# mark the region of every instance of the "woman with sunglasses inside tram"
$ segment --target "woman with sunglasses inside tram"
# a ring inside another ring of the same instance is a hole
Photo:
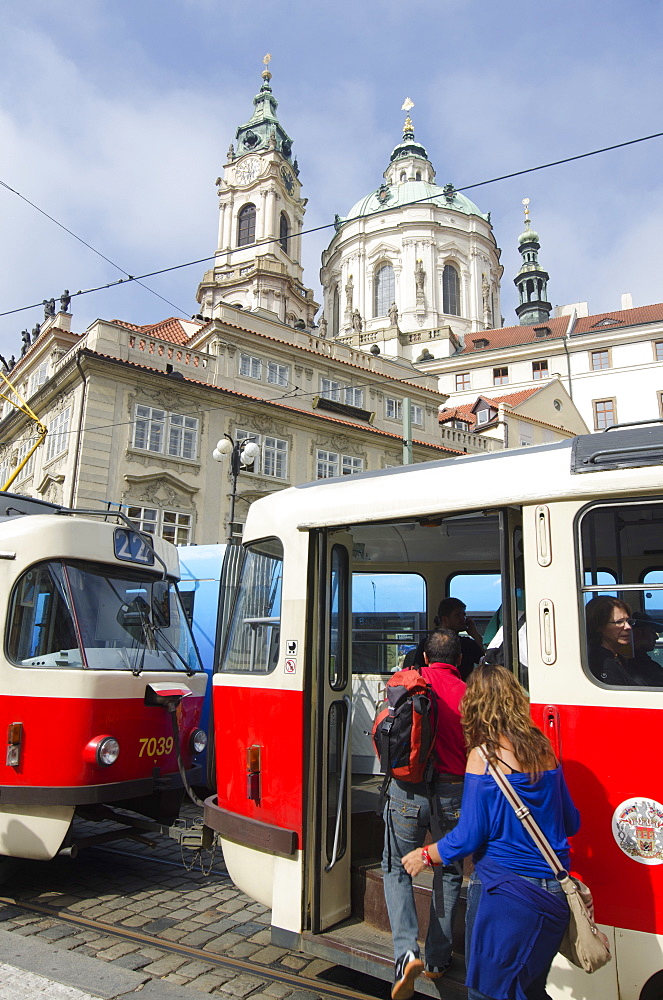
[[[626,686],[638,685],[638,681],[629,666],[634,655],[633,646],[633,627],[634,621],[630,607],[621,600],[604,595],[592,598],[586,605],[586,617],[589,648],[589,666],[593,675],[603,683]]]

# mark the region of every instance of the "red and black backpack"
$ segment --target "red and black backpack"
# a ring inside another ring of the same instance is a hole
[[[431,687],[416,668],[397,671],[387,681],[385,692],[385,701],[378,711],[373,725],[372,736],[375,750],[385,777],[380,795],[381,804],[390,778],[406,782],[418,783],[431,780],[433,773],[435,740],[438,716],[436,698]]]

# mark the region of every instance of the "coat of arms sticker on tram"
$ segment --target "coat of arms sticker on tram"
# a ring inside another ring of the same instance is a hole
[[[620,849],[636,862],[647,865],[656,865],[663,864],[663,806],[655,800],[637,797],[623,801],[614,812],[612,820],[613,835]]]

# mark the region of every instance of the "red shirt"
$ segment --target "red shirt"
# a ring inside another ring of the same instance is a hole
[[[438,721],[435,747],[437,758],[435,767],[436,773],[445,773],[462,776],[465,772],[467,757],[464,738],[460,722],[460,713],[459,706],[466,687],[456,667],[446,663],[432,663],[421,668],[422,677],[431,685],[437,698],[438,710]]]

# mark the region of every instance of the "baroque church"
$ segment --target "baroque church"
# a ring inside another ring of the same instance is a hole
[[[593,318],[582,302],[553,314],[547,291],[548,274],[538,262],[539,238],[527,221],[518,245],[524,262],[515,280],[520,296],[516,326],[503,327],[499,297],[503,271],[490,217],[449,183],[439,186],[425,147],[416,139],[408,99],[402,140],[393,147],[381,184],[340,217],[321,263],[322,308],[305,282],[300,250],[306,203],[292,141],[282,125],[267,65],[248,120],[238,127],[221,176],[217,177],[218,234],[214,265],[204,273],[197,290],[198,312],[190,318],[166,317],[138,326],[128,318],[98,319],[86,330],[76,331],[67,294],[23,340],[20,357],[4,367],[17,396],[6,390],[0,418],[0,487],[72,506],[120,505],[138,526],[180,544],[212,542],[239,535],[250,502],[272,491],[311,480],[560,439],[627,419],[646,419],[663,408],[663,306],[633,308],[625,299],[619,311]],[[48,431],[43,445],[26,409],[16,405],[22,398]],[[229,441],[240,463],[224,462],[220,441]]]

